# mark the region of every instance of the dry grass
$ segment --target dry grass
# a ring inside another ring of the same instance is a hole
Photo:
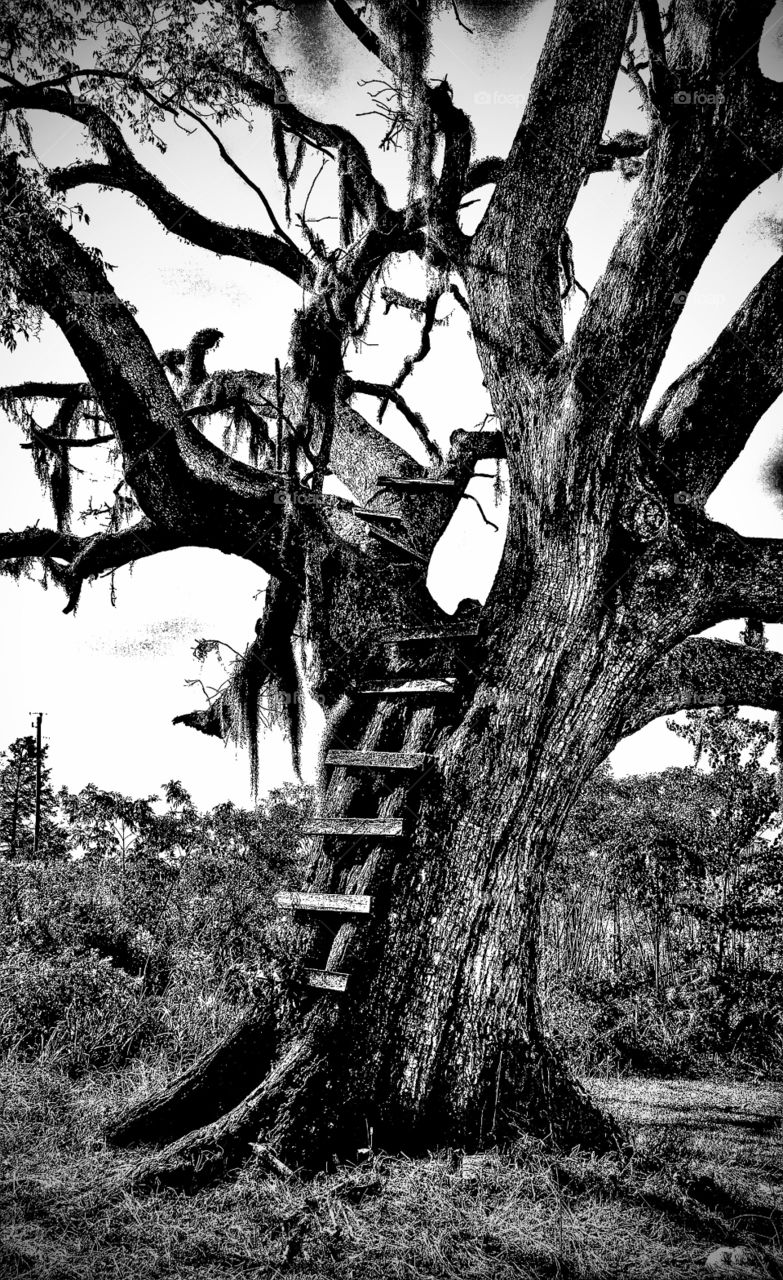
[[[0,1069],[0,1276],[47,1280],[150,1280],[161,1277],[225,1280],[231,1277],[351,1278],[358,1280],[509,1280],[512,1276],[660,1280],[669,1277],[709,1277],[704,1258],[718,1244],[750,1243],[760,1268],[743,1274],[783,1276],[781,1241],[781,1098],[773,1088],[682,1082],[592,1081],[596,1093],[626,1119],[639,1140],[631,1161],[595,1160],[576,1154],[553,1161],[536,1144],[463,1162],[455,1152],[415,1161],[377,1157],[367,1164],[304,1182],[281,1183],[249,1164],[237,1179],[190,1198],[170,1194],[110,1197],[102,1190],[122,1162],[99,1139],[100,1120],[108,1108],[146,1083],[140,1066],[117,1077],[74,1083],[50,1065],[7,1061]]]

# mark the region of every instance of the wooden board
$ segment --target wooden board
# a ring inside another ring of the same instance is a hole
[[[452,491],[457,488],[456,482],[448,480],[442,480],[427,478],[411,478],[384,476],[379,476],[377,480],[377,486],[401,490],[425,490],[429,489],[444,492]]]
[[[376,521],[380,523],[393,524],[404,524],[404,520],[400,515],[382,512],[378,512],[367,509],[355,508],[353,514],[357,517],[366,521]]]
[[[401,770],[413,771],[425,768],[432,759],[432,755],[427,753],[334,750],[327,753],[325,764],[343,767]]]
[[[314,969],[305,969],[306,979],[309,986],[327,991],[344,992],[347,986],[349,977],[347,973]]]
[[[374,538],[387,546],[411,559],[417,560],[422,563],[428,563],[427,558],[417,550],[409,545],[391,537],[379,530],[371,528],[369,531]]]
[[[403,832],[402,819],[384,819],[327,817],[312,820],[304,824],[302,832],[306,835],[334,835],[394,838],[402,836]]]
[[[369,915],[371,910],[371,897],[366,895],[355,895],[280,891],[274,896],[279,909],[288,910],[319,912],[336,912],[352,914]]]
[[[363,686],[357,691],[361,694],[378,697],[425,695],[441,695],[454,693],[455,680],[451,677],[441,679],[419,679],[403,681],[398,684],[382,684]]]
[[[476,639],[479,631],[462,631],[450,630],[434,631],[421,631],[396,634],[385,638],[380,642],[386,645],[412,643],[439,642],[463,641]]]

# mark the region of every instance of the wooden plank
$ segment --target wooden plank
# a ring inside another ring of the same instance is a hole
[[[281,891],[275,895],[275,900],[280,910],[289,910],[319,912],[334,912],[364,915],[369,915],[371,908],[371,897],[366,895],[356,895]]]
[[[304,835],[329,835],[362,836],[384,838],[396,838],[403,835],[403,819],[385,819],[325,817],[306,822],[302,828]]]
[[[334,750],[327,753],[326,765],[372,769],[384,769],[413,771],[425,768],[433,758],[431,754],[427,753]]]
[[[454,690],[455,680],[452,676],[444,679],[419,679],[403,681],[398,684],[387,684],[381,683],[363,686],[357,691],[361,694],[378,697],[425,695],[437,695],[452,694]]]
[[[379,530],[371,528],[369,531],[374,538],[395,550],[410,558],[425,564],[428,563],[428,559],[417,550],[409,545],[391,537]]]
[[[396,634],[385,638],[380,642],[385,645],[412,643],[466,641],[476,639],[478,635],[478,630],[461,631],[453,630],[416,631]]]
[[[412,491],[429,489],[444,492],[455,490],[457,486],[455,481],[434,479],[425,477],[413,478],[385,476],[378,476],[377,483],[380,488],[390,488],[403,491],[408,490]]]
[[[403,519],[400,515],[389,513],[372,511],[368,509],[354,508],[353,515],[368,522],[373,521],[388,524],[401,525],[405,523]]]
[[[305,969],[307,984],[311,987],[327,991],[344,992],[347,986],[349,977],[348,973],[313,969]]]

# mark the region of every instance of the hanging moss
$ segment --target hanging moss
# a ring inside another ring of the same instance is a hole
[[[437,5],[436,0],[385,0],[374,7],[384,38],[396,52],[399,69],[399,88],[401,103],[406,117],[410,165],[410,184],[412,196],[429,194],[432,182],[432,171],[435,143],[434,124],[427,100],[427,86],[426,75],[431,49],[431,21]]]
[[[289,163],[285,137],[285,130],[279,115],[275,113],[272,118],[272,146],[277,172],[284,189],[285,207],[285,214],[287,222],[291,222],[291,199],[293,190],[301,172],[306,149],[306,145],[303,139],[297,139],[293,160]]]

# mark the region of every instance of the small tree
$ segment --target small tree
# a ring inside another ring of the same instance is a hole
[[[10,857],[29,856],[33,853],[36,791],[37,745],[34,736],[28,735],[14,740],[0,756],[0,848]],[[45,762],[49,747],[45,744],[42,748],[41,779],[41,849],[51,849],[57,832],[54,820],[57,805],[50,782],[50,770]]]
[[[152,806],[153,797],[134,799],[115,791],[106,791],[91,783],[76,794],[64,787],[59,794],[59,801],[68,820],[74,841],[83,849],[86,856],[95,859],[118,857],[123,871],[142,834],[150,828],[154,817]]]

